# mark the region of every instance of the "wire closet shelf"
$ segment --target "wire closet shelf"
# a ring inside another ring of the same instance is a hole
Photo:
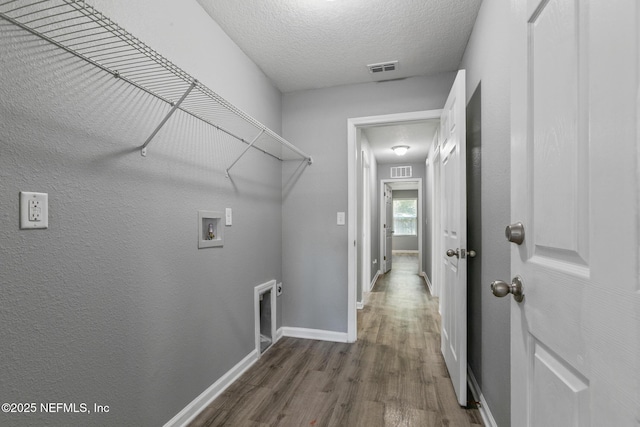
[[[0,17],[113,75],[171,105],[170,110],[140,148],[143,156],[147,154],[147,147],[172,114],[179,110],[203,121],[247,145],[245,149],[226,170],[227,176],[230,170],[251,147],[279,160],[305,159],[308,164],[312,163],[311,157],[198,81],[83,0],[0,0]]]

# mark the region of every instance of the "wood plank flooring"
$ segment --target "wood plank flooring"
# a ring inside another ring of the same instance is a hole
[[[436,299],[430,295],[422,278],[417,275],[417,257],[412,255],[394,255],[393,270],[378,280],[364,308],[358,312],[358,342],[351,344],[284,338],[272,346],[255,365],[204,410],[190,425],[195,426],[315,426],[365,426],[369,427],[384,426],[482,426],[478,409],[463,409],[458,404],[440,350],[440,321]]]

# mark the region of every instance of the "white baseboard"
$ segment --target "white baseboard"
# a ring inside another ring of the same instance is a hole
[[[423,277],[426,283],[430,293],[433,295],[433,287],[428,277],[425,272],[421,272],[420,275],[421,276]]]
[[[470,367],[471,366],[467,366],[467,381],[471,392],[473,396],[476,401],[480,402],[478,409],[481,415],[484,425],[488,427],[497,427],[496,422],[479,387],[474,375]]]
[[[276,334],[276,338],[275,342],[279,341],[283,336],[283,328],[281,327],[277,329]]]
[[[362,302],[357,302],[357,309],[359,310],[363,309],[365,304],[364,301],[360,301]]]
[[[381,274],[381,272],[379,269],[376,273],[376,274],[370,284],[368,291],[369,292],[372,290],[377,280]]]
[[[283,336],[290,337],[308,339],[336,342],[348,342],[346,332],[340,332],[294,327],[283,327]]]
[[[164,425],[164,427],[182,427],[186,426],[203,410],[214,400],[221,394],[258,360],[258,353],[255,349],[250,353],[230,370],[220,378],[212,385],[192,401],[187,406]]]

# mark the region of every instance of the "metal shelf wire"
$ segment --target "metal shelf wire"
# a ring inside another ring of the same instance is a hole
[[[83,0],[0,0],[0,17],[115,76],[171,105],[171,110],[141,147],[142,154],[146,155],[147,147],[157,133],[175,111],[179,110],[201,120],[246,144],[246,149],[227,169],[227,173],[251,147],[280,160],[304,159],[311,165],[311,157],[241,110],[204,85],[144,43]]]

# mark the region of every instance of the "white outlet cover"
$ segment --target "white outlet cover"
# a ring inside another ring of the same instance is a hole
[[[26,192],[20,192],[20,229],[48,229],[48,193]]]

